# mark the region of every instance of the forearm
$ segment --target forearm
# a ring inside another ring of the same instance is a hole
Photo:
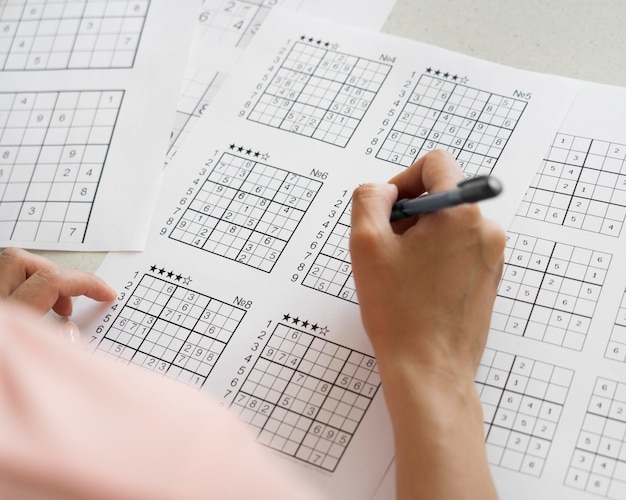
[[[394,427],[397,475],[397,500],[413,499],[446,500],[474,499],[487,500],[497,498],[487,463],[483,433],[482,407],[472,381],[460,380],[452,376],[420,372],[419,368],[395,366],[383,373],[383,384]]]

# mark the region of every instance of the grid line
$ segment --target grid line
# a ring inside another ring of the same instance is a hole
[[[376,155],[379,159],[405,166],[411,165],[417,158],[436,148],[446,149],[457,159],[467,176],[491,174],[518,122],[526,106],[526,102],[473,88],[456,81],[423,73]]]
[[[122,309],[97,346],[97,350],[124,363],[131,363],[195,387],[201,388],[245,315],[245,310],[220,301],[168,280],[144,274],[124,305]]]
[[[260,443],[297,459],[331,472],[335,470],[377,391],[380,384],[375,358],[279,322],[231,404],[231,410],[243,421],[257,430],[257,439]]]

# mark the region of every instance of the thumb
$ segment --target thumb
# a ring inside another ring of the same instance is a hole
[[[390,215],[393,204],[397,200],[398,190],[394,184],[364,184],[356,189],[353,194],[351,220],[351,247],[353,243],[358,247],[361,243],[370,246],[371,238],[378,239],[384,239],[394,234],[390,222]]]

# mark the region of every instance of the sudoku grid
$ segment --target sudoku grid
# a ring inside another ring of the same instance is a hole
[[[390,65],[338,52],[326,47],[329,43],[313,39],[307,42],[297,42],[292,48],[284,61],[276,72],[249,114],[247,119],[277,128],[339,146],[345,147],[364,116],[391,69]]]
[[[199,23],[198,38],[201,43],[219,43],[235,47],[245,47],[258,30],[273,6],[268,4],[268,0],[203,0],[198,19]]]
[[[271,271],[322,185],[320,181],[312,179],[262,163],[251,158],[261,157],[260,153],[232,145],[231,149],[247,154],[249,158],[228,153],[222,155],[170,234],[170,238],[266,272]]]
[[[559,133],[555,138],[541,167],[526,195],[518,212],[520,216],[616,237],[620,235],[626,216],[626,145]]]
[[[595,494],[618,500],[626,497],[626,384],[598,376],[586,413],[565,481],[566,485]]]
[[[484,352],[476,377],[476,386],[482,402],[487,451],[489,463],[535,476],[541,475],[573,376],[573,371],[560,367],[488,348]]]
[[[612,330],[611,334],[605,353],[605,357],[611,359],[623,362],[626,362],[626,291],[624,291],[616,318]]]
[[[83,242],[93,204],[125,91],[65,91],[52,92],[0,93],[0,238],[5,241],[60,242]]]
[[[168,154],[171,158],[189,133],[196,121],[202,116],[216,92],[218,91],[226,75],[218,73],[214,73],[208,81],[204,81],[196,75],[194,78],[185,78],[182,87],[177,106],[175,121],[171,135]]]
[[[245,310],[197,292],[185,285],[191,280],[164,269],[154,269],[151,274],[146,273],[126,301],[122,309],[97,346],[96,350],[125,363],[131,363],[198,388],[203,385],[244,316]]]
[[[520,234],[509,233],[505,253],[505,265],[494,306],[491,325],[492,329],[581,351],[611,260],[610,254]]]
[[[129,68],[133,66],[151,0],[6,0],[0,8],[0,70],[7,71],[20,70],[44,70],[106,68]]]
[[[352,271],[352,267],[349,251],[350,222],[351,214],[351,203],[349,203],[340,217],[332,231],[303,280],[302,285],[343,299],[358,304]]]
[[[239,418],[257,431],[257,440],[264,445],[315,466],[333,472],[336,468],[365,414],[380,385],[380,377],[373,357],[326,340],[306,330],[300,321],[301,328],[296,328],[286,323],[279,323],[233,401],[231,409]]]
[[[466,78],[460,79],[455,75],[429,70],[419,80],[376,155],[380,159],[408,167],[419,157],[436,148],[446,149],[456,158],[468,176],[491,174],[518,122],[526,106],[526,102],[473,88],[461,83]]]

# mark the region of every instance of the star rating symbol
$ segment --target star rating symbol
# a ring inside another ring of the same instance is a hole
[[[288,313],[283,315],[283,321],[288,324],[290,323],[298,326],[304,329],[309,329],[314,332],[320,335],[326,336],[331,330],[326,326],[322,327],[316,323],[312,323],[307,319],[303,320],[298,317],[294,317]]]
[[[234,143],[229,145],[229,149],[233,151],[238,151],[236,152],[242,153],[248,156],[252,156],[256,158],[263,157],[261,158],[265,159],[269,158],[269,154],[263,154],[259,151],[248,147],[242,146],[238,146]]]
[[[169,271],[162,267],[160,268],[155,265],[150,265],[150,272],[157,273],[158,275],[162,275],[174,280],[180,282],[181,280],[188,284],[192,281],[191,277],[185,278],[180,274],[176,274],[173,270]]]
[[[261,157],[262,160],[266,161],[268,160],[270,156],[269,154],[265,153],[266,154],[262,154]]]
[[[468,78],[467,77],[463,77],[460,79],[460,83],[465,84],[468,82]]]
[[[187,278],[183,278],[183,282],[185,285],[189,285],[190,284],[192,280],[191,277],[185,277]]]
[[[443,72],[440,70],[436,70],[431,67],[427,67],[425,71],[426,74],[433,74],[436,76],[441,76],[441,77],[455,81],[459,80],[461,78],[457,74],[453,74],[448,72]],[[461,79],[465,81],[462,83],[467,83],[468,80],[467,77],[463,77],[465,78]]]

